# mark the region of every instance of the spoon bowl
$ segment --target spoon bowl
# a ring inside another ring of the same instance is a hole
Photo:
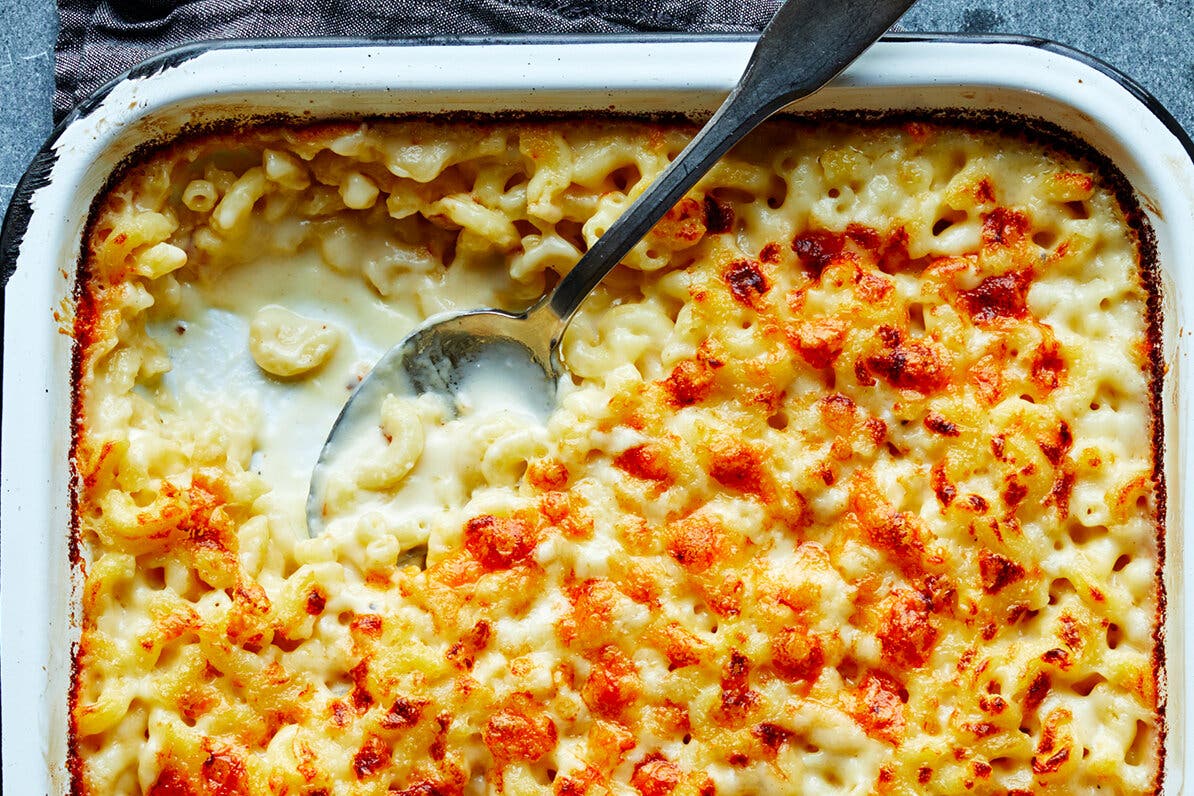
[[[543,302],[519,314],[490,309],[440,314],[429,319],[383,355],[353,392],[336,419],[314,467],[306,505],[308,530],[313,535],[322,529],[325,516],[324,506],[329,477],[340,456],[349,455],[346,444],[357,429],[375,426],[387,395],[440,395],[448,418],[466,412],[498,386],[508,402],[513,391],[520,406],[542,420],[547,418],[555,404],[560,365],[551,327],[563,329],[555,315],[542,310]]]
[[[308,532],[313,536],[323,530],[325,511],[324,495],[329,467],[355,429],[376,427],[379,410],[387,395],[444,395],[450,413],[468,409],[465,395],[498,386],[508,395],[512,386],[527,397],[525,407],[546,416],[554,405],[560,369],[558,346],[565,328],[587,295],[699,179],[736,143],[775,111],[820,89],[872,44],[913,4],[914,0],[786,0],[761,35],[742,76],[720,108],[667,168],[593,245],[551,292],[521,314],[488,309],[433,317],[385,354],[351,395],[332,428],[316,464],[307,501]]]
[[[408,378],[415,393],[435,392],[453,398],[479,369],[498,368],[535,379],[538,383],[528,385],[528,391],[542,396],[547,407],[554,403],[555,385],[560,369],[553,340],[536,321],[532,311],[515,314],[489,308],[437,317],[419,327],[384,356],[378,367],[395,368]]]

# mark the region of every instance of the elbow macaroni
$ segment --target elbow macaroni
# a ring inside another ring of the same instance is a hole
[[[386,399],[369,449],[328,487],[329,531],[309,540],[301,517],[311,462],[330,420],[377,355],[434,312],[482,306],[525,308],[564,272],[681,149],[692,131],[682,126],[591,118],[541,123],[406,121],[275,127],[189,139],[147,156],[104,196],[89,230],[78,313],[77,522],[87,569],[72,713],[77,794],[510,794],[1151,793],[1159,790],[1163,733],[1158,534],[1162,515],[1149,276],[1137,234],[1107,172],[1059,147],[988,130],[926,122],[821,125],[779,119],[754,132],[687,195],[587,300],[561,344],[568,372],[545,428],[503,412],[451,419],[430,400]]]
[[[382,489],[394,486],[413,469],[423,451],[424,443],[423,422],[415,399],[396,397],[389,394],[382,403],[380,425],[387,444],[381,454],[361,461],[358,466],[356,481],[364,489]]]
[[[318,321],[303,317],[280,306],[267,306],[258,311],[254,316],[250,326],[249,346],[252,357],[260,368],[276,376],[289,377],[306,373],[324,364],[335,350],[339,336],[337,331]]]

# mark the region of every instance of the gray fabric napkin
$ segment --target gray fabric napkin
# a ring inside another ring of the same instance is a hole
[[[761,30],[777,8],[780,0],[487,0],[330,0],[326,2],[273,0],[59,0],[60,32],[57,46],[55,116],[57,122],[84,97],[139,62],[169,48],[201,40],[309,36],[388,38],[526,33],[611,33],[640,31],[753,32]]]

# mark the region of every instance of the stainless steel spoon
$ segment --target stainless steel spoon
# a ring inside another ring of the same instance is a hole
[[[502,377],[524,386],[528,405],[546,414],[554,406],[557,381],[562,371],[557,349],[567,325],[588,294],[689,189],[734,145],[770,115],[792,102],[815,92],[849,65],[905,12],[915,0],[786,0],[761,35],[741,78],[722,105],[674,161],[596,242],[551,292],[520,314],[487,308],[431,318],[387,352],[355,389],[333,425],[313,473],[307,503],[308,532],[313,536],[323,529],[327,466],[345,437],[378,423],[380,407],[387,394],[443,393],[451,398],[460,386],[464,372],[484,367],[505,369]]]

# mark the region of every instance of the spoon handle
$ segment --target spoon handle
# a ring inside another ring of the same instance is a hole
[[[546,307],[559,320],[553,345],[586,296],[683,195],[695,185],[722,155],[771,114],[793,101],[813,93],[838,74],[885,31],[910,7],[915,0],[786,0],[760,36],[743,75],[719,109],[680,154],[615,223],[596,242],[562,280],[548,298],[529,312],[535,314]]]

